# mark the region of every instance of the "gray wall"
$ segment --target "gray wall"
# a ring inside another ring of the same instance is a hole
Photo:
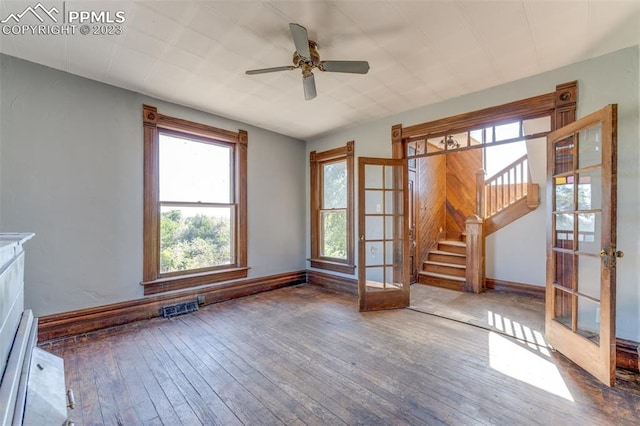
[[[639,46],[634,46],[620,51],[514,82],[409,111],[307,140],[307,154],[314,150],[320,151],[342,145],[349,140],[355,140],[355,156],[391,157],[390,131],[393,124],[408,126],[554,91],[557,84],[578,80],[578,117],[582,117],[611,103],[618,103],[618,247],[625,252],[625,257],[618,262],[617,325],[617,337],[640,341],[640,241],[638,237],[640,222],[640,135],[639,126],[640,104],[639,73]],[[545,285],[546,253],[546,229],[545,180],[535,180],[540,168],[545,173],[546,152],[543,143],[534,147],[529,153],[544,165],[535,166],[534,180],[540,184],[543,204],[538,210],[490,237],[487,242],[487,275],[493,278],[537,285]],[[309,241],[307,240],[307,254],[309,254]],[[309,214],[307,203],[307,219]]]
[[[304,269],[304,214],[305,186],[302,178],[306,166],[304,142],[244,124],[155,99],[4,55],[0,55],[0,94],[1,98],[0,127],[0,168],[1,230],[5,232],[22,231],[36,232],[36,236],[26,244],[26,307],[33,309],[37,316],[141,298],[143,290],[139,283],[142,277],[143,149],[141,111],[143,102],[158,107],[159,112],[231,130],[247,129],[249,138],[248,160],[249,276],[256,277]]]

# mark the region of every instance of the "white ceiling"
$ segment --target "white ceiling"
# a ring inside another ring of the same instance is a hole
[[[126,11],[122,35],[102,36],[92,35],[48,36],[0,35],[0,51],[27,60],[306,140],[342,127],[415,108],[529,76],[640,43],[640,1],[456,1],[310,1],[239,0],[231,1],[116,2],[112,1],[66,2],[65,7],[90,10]],[[288,25],[291,21],[306,26],[310,38],[318,43],[321,60],[368,60],[372,69],[366,76],[316,71],[317,99],[304,101],[300,70],[250,76],[244,74],[244,70],[289,65],[294,49]],[[4,2],[0,2],[0,20],[38,1]],[[45,6],[62,5],[62,1],[41,0]]]

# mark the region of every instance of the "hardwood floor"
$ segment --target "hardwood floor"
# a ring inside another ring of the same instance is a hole
[[[545,303],[544,299],[513,293],[494,291],[487,291],[477,294],[458,291],[421,284],[413,284],[411,288],[411,308],[422,312],[440,316],[484,328],[516,337],[526,338],[536,332],[544,336],[545,328]]]
[[[69,415],[76,424],[97,425],[328,424],[453,424],[527,424],[634,425],[640,420],[640,397],[617,388],[607,389],[558,354],[546,352],[542,346],[409,309],[359,314],[355,297],[334,293],[314,286],[300,285],[205,307],[195,313],[170,319],[157,318],[86,336],[43,344],[43,348],[65,357],[67,385],[74,390],[77,406]]]

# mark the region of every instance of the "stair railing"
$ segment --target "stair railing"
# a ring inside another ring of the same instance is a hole
[[[515,203],[528,195],[531,179],[527,154],[524,155],[489,178],[484,178],[485,173],[482,169],[478,171],[476,175],[477,197],[477,215],[483,218],[488,218]]]

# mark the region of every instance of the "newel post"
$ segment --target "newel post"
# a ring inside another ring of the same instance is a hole
[[[466,276],[465,291],[475,293],[479,293],[485,291],[485,253],[484,220],[477,215],[471,215],[466,220]]]
[[[485,217],[486,202],[485,197],[485,175],[486,173],[484,169],[479,169],[476,173],[476,215],[484,219]]]

